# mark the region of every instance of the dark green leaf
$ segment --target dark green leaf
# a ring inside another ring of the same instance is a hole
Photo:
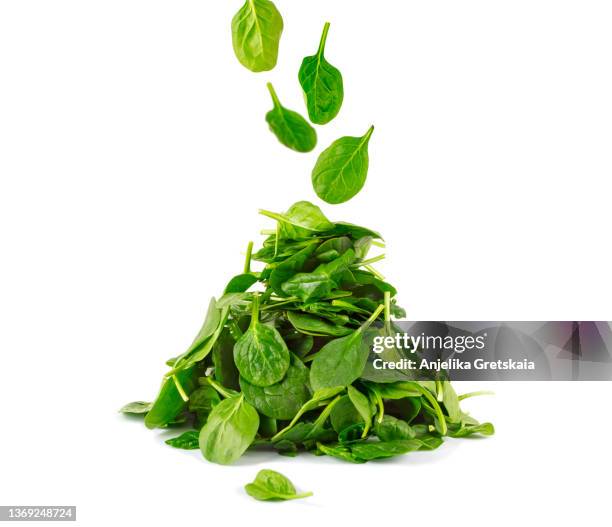
[[[246,274],[241,274],[234,277],[230,280],[224,291],[224,294],[231,293],[242,293],[248,290],[251,286],[257,282],[257,277],[250,273],[244,273]]]
[[[274,267],[269,276],[269,283],[275,293],[283,297],[285,294],[282,288],[282,284],[301,271],[302,271],[307,261],[313,253],[316,247],[316,242],[310,244],[285,260]]]
[[[190,430],[185,432],[177,437],[172,438],[165,441],[165,443],[175,448],[183,449],[188,450],[195,450],[199,448],[199,430]]]
[[[244,378],[240,378],[240,384],[247,401],[251,404],[262,414],[269,417],[282,420],[289,420],[293,418],[304,404],[312,397],[309,386],[309,371],[297,356],[292,355],[290,365],[284,378],[278,383],[264,387],[260,387],[250,383]]]
[[[289,148],[298,152],[310,152],[315,148],[317,141],[316,130],[298,113],[282,106],[274,89],[270,82],[267,86],[269,90],[274,104],[273,109],[266,114],[266,120],[271,130],[282,144]]]
[[[382,305],[361,327],[351,334],[331,341],[324,346],[316,355],[312,363],[310,377],[312,387],[316,390],[334,386],[348,386],[361,376],[369,353],[369,348],[363,339],[363,333],[378,316],[382,310]]]
[[[384,415],[382,422],[375,422],[375,432],[381,441],[387,441],[409,439],[414,439],[416,435],[414,431],[406,422],[389,415]]]
[[[339,433],[351,426],[358,424],[365,424],[365,421],[358,410],[355,407],[348,395],[346,395],[341,397],[332,410],[330,415],[330,419],[333,429],[338,433]]]
[[[352,329],[332,324],[316,316],[290,311],[286,313],[288,319],[297,330],[308,335],[317,336],[343,336],[352,333]]]
[[[324,56],[325,45],[330,24],[326,23],[324,27],[318,50],[314,56],[309,56],[304,59],[300,68],[298,77],[305,95],[310,120],[314,123],[322,125],[331,121],[340,111],[344,97],[343,80],[340,71],[329,63]]]
[[[177,382],[181,385],[184,391],[188,394],[194,389],[197,381],[197,374],[195,366],[176,373],[176,381],[172,378],[168,378],[164,379],[160,392],[151,409],[147,414],[144,421],[147,428],[160,428],[168,425],[171,421],[177,417],[186,405],[185,401],[177,388]]]

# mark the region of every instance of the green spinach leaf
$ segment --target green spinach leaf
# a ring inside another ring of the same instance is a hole
[[[284,107],[281,103],[271,83],[268,83],[267,86],[273,101],[273,109],[266,114],[266,120],[270,128],[281,144],[293,150],[303,153],[310,152],[315,148],[317,141],[316,131],[300,114]]]
[[[277,237],[288,239],[296,239],[308,238],[314,234],[329,231],[335,227],[325,216],[319,207],[307,201],[295,202],[285,213],[276,213],[261,209],[260,214],[276,220],[279,225]],[[275,239],[275,244],[279,241]]]
[[[337,140],[329,147],[321,153],[312,172],[312,183],[317,196],[328,203],[333,204],[343,203],[351,199],[361,190],[365,183],[367,175],[369,162],[368,146],[374,127],[372,126],[363,137],[343,137]]]
[[[334,336],[339,337],[352,333],[352,329],[332,324],[316,316],[290,311],[287,314],[287,318],[296,329],[302,333],[313,336]]]
[[[165,443],[175,448],[189,450],[197,450],[199,447],[199,430],[189,430],[176,437],[166,440]]]
[[[258,500],[287,500],[298,499],[312,496],[312,492],[297,493],[296,489],[290,480],[283,475],[275,471],[267,469],[263,469],[257,475],[254,481],[245,486],[245,490],[249,495]]]
[[[246,0],[243,6],[232,19],[232,41],[235,54],[242,65],[254,72],[268,71],[274,68],[277,62],[279,44],[283,28],[283,19],[273,2],[266,0]]]
[[[257,411],[244,399],[244,395],[237,395],[226,399],[213,408],[207,422],[200,432],[199,439],[199,446],[205,458],[212,462],[222,464],[230,464],[237,460],[244,453],[254,440],[259,426],[259,417]]]
[[[259,321],[259,295],[254,296],[251,324],[244,334],[236,343],[234,347],[234,359],[241,376],[250,383],[260,387],[270,386],[282,380],[286,373],[290,363],[290,356],[289,351],[281,335],[274,327],[263,324]]]
[[[186,400],[179,388],[189,394],[195,387],[197,380],[197,372],[195,366],[176,373],[175,378],[172,377],[164,379],[160,392],[148,413],[146,414],[144,422],[147,427],[151,429],[164,427],[174,420],[181,412],[186,405]]]
[[[291,362],[285,376],[280,382],[264,387],[260,387],[250,383],[245,378],[241,377],[240,386],[248,402],[254,406],[261,414],[275,419],[286,420],[292,419],[306,402],[310,399],[311,395],[309,384],[309,371],[298,357],[291,355]]]
[[[369,326],[381,313],[383,306],[379,306],[369,319],[358,329],[351,334],[331,341],[324,346],[316,355],[312,363],[310,377],[312,387],[316,390],[334,386],[348,386],[361,376],[369,353],[369,347],[364,342],[363,333]]]
[[[309,117],[314,124],[324,125],[336,117],[341,108],[344,96],[343,81],[340,71],[329,63],[324,56],[325,47],[330,24],[326,22],[316,55],[304,58],[298,74],[299,80],[305,95]]]
[[[148,402],[138,401],[134,401],[123,406],[118,412],[131,415],[143,415],[149,412],[153,405],[152,403]]]
[[[414,439],[417,435],[407,422],[396,418],[390,415],[385,415],[380,423],[375,423],[375,432],[381,441],[388,441],[408,439]]]

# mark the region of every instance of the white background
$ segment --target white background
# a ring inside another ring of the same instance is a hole
[[[316,201],[309,176],[317,154],[301,155],[283,148],[268,131],[263,117],[271,105],[264,83],[271,79],[286,106],[305,112],[296,75],[302,57],[315,52],[324,20],[332,21],[326,57],[343,71],[346,95],[340,117],[318,131],[321,149],[341,135],[361,135],[374,122],[369,178],[363,191],[348,204],[323,207],[330,218],[368,225],[384,233],[389,257],[379,268],[397,287],[411,320],[611,320],[610,192],[612,124],[612,7],[608,1],[439,1],[277,0],[286,22],[278,65],[273,72],[256,75],[241,67],[232,54],[229,23],[242,1],[4,1],[0,3],[0,395],[2,431],[0,439],[0,504],[76,504],[82,525],[195,525],[280,524],[311,525],[442,522],[469,526],[529,520],[603,521],[610,490],[595,480],[610,473],[610,383],[540,384],[498,383],[496,396],[466,404],[476,417],[496,423],[497,435],[489,440],[451,441],[434,453],[419,453],[388,462],[356,466],[306,454],[294,460],[266,454],[248,455],[232,468],[208,464],[195,452],[176,451],[164,445],[156,433],[115,413],[125,401],[154,398],[166,359],[186,349],[198,328],[209,300],[242,265],[245,244],[270,224],[256,214],[258,207],[281,211],[299,199]],[[241,489],[263,467],[279,469],[315,496],[300,502],[269,504],[252,501]]]

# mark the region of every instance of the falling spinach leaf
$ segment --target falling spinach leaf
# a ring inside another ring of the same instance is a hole
[[[283,20],[274,3],[268,0],[246,0],[243,6],[232,19],[232,41],[235,54],[242,65],[254,72],[268,71],[274,68],[277,62],[279,44],[283,28]]]
[[[324,56],[325,46],[330,25],[328,21],[324,26],[323,32],[317,52],[314,56],[309,56],[304,59],[300,68],[298,77],[305,95],[310,120],[315,124],[324,125],[336,117],[341,108],[344,96],[343,81],[340,71],[329,63]]]
[[[298,493],[290,480],[283,475],[275,471],[267,469],[262,469],[257,475],[253,482],[245,485],[245,490],[249,495],[258,500],[287,500],[298,499],[312,496],[312,492]]]
[[[244,399],[244,395],[236,395],[224,400],[213,408],[207,422],[200,432],[199,439],[199,446],[204,457],[209,461],[220,464],[230,464],[240,458],[254,440],[259,426],[259,417],[257,411]]]
[[[338,204],[348,201],[360,191],[365,183],[367,175],[369,162],[368,146],[374,127],[372,126],[363,137],[343,137],[337,140],[329,147],[320,154],[312,173],[312,181],[313,187],[318,197],[330,204]]]
[[[273,101],[273,109],[266,114],[266,120],[271,130],[277,138],[282,144],[291,149],[303,153],[312,151],[315,147],[317,142],[316,130],[298,113],[282,106],[276,93],[271,83],[268,83],[267,86]]]

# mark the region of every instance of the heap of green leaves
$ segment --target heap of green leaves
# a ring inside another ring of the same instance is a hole
[[[283,213],[259,211],[276,222],[276,229],[269,231],[261,249],[253,254],[250,243],[243,272],[231,278],[218,299],[212,298],[203,324],[192,344],[184,353],[169,360],[159,395],[152,405],[141,401],[124,406],[124,413],[141,414],[148,428],[164,428],[180,425],[189,429],[166,443],[176,448],[199,449],[207,460],[222,464],[233,463],[254,445],[263,445],[289,456],[304,450],[356,463],[385,458],[413,451],[437,449],[445,436],[463,437],[475,434],[493,434],[492,424],[480,424],[461,410],[460,400],[448,380],[418,381],[368,368],[369,336],[393,331],[391,318],[405,316],[396,302],[396,290],[371,265],[385,256],[368,256],[371,247],[384,247],[381,236],[373,230],[347,223],[329,221],[317,206],[302,200]],[[251,271],[252,260],[263,263],[261,271]]]

